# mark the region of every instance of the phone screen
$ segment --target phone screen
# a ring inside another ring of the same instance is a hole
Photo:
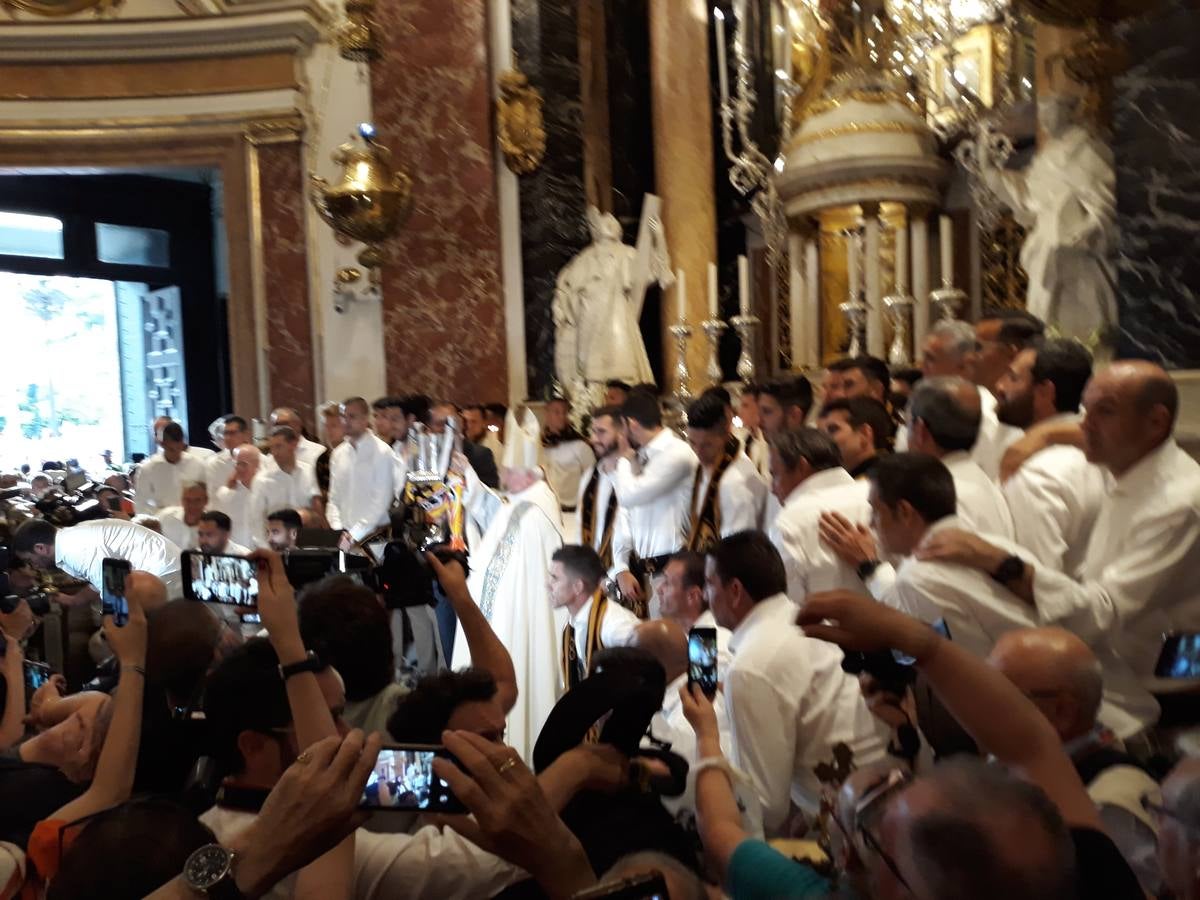
[[[433,761],[436,757],[451,758],[442,747],[423,745],[388,746],[381,749],[360,801],[360,808],[379,810],[443,812],[465,812],[465,808],[452,792],[448,784],[435,774],[432,767]]]
[[[131,569],[131,563],[125,559],[105,558],[102,563],[102,586],[101,595],[103,616],[112,616],[116,625],[120,627],[127,624],[129,612],[125,594],[125,580]]]
[[[31,695],[36,690],[49,681],[53,672],[48,664],[26,660],[23,665],[27,691],[27,695]]]
[[[1167,635],[1155,669],[1155,677],[1166,679],[1187,679],[1200,678],[1200,632]]]
[[[575,900],[671,900],[665,878],[661,872],[653,872],[642,875],[637,875],[611,882],[605,882],[575,895]]]
[[[187,550],[182,557],[184,577],[184,594],[187,599],[253,609],[257,607],[258,589],[257,569],[254,562],[239,556],[211,554]]]
[[[710,698],[716,695],[718,681],[717,664],[717,632],[715,628],[692,628],[688,635],[688,654],[689,664],[688,673],[689,687],[694,684],[699,684],[704,694]]]

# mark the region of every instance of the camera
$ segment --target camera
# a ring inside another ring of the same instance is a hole
[[[891,649],[871,652],[845,651],[841,667],[847,674],[858,675],[864,673],[871,675],[878,683],[881,691],[901,696],[916,682],[916,673],[913,666],[898,659]]]
[[[110,509],[95,496],[102,485],[94,485],[83,473],[74,472],[67,475],[60,485],[51,488],[39,499],[34,502],[34,507],[44,519],[59,527],[68,527],[86,521],[109,518]]]

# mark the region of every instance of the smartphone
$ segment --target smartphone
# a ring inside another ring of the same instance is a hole
[[[185,551],[182,555],[183,587],[185,599],[234,606],[247,609],[256,609],[259,589],[256,562],[239,556],[207,553],[196,551]]]
[[[50,666],[46,663],[27,660],[23,662],[27,697],[31,697],[32,693],[49,681],[54,673]]]
[[[101,595],[103,616],[113,616],[114,624],[121,628],[128,623],[129,616],[128,604],[125,595],[125,581],[131,570],[131,563],[125,559],[105,558],[102,562],[102,586]]]
[[[664,876],[661,872],[652,872],[647,874],[633,876],[616,881],[606,882],[575,894],[573,900],[671,900]]]
[[[1163,646],[1154,670],[1155,677],[1162,679],[1189,679],[1200,678],[1200,633],[1174,633],[1165,636]]]
[[[709,628],[691,628],[688,637],[688,676],[689,690],[692,685],[698,684],[705,695],[711,698],[716,695],[718,682],[717,661],[717,629]]]
[[[375,811],[412,811],[461,813],[467,810],[450,789],[449,785],[434,773],[432,765],[435,758],[453,759],[442,746],[408,744],[387,746],[380,750],[373,770],[361,797],[359,807]]]

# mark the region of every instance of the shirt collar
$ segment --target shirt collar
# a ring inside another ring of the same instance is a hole
[[[771,621],[780,611],[784,604],[791,604],[790,600],[784,592],[764,599],[758,602],[735,628],[729,643],[729,649],[731,653],[736,653],[738,646],[746,640],[746,636],[754,630],[756,623]]]
[[[1178,448],[1173,438],[1168,438],[1163,444],[1148,453],[1122,475],[1114,480],[1113,494],[1140,496],[1152,489],[1155,482],[1159,479],[1161,471],[1172,464]]]
[[[591,611],[594,600],[594,594],[585,603],[575,615],[571,618],[571,624],[578,630],[586,627]]]
[[[831,469],[815,472],[794,488],[785,501],[785,505],[794,499],[818,491],[841,485],[853,484],[854,480],[846,470],[840,466]]]
[[[941,461],[948,469],[955,465],[970,461],[971,457],[969,451],[958,450],[947,453],[941,457]]]
[[[651,455],[662,449],[666,443],[670,442],[671,436],[668,428],[662,427],[656,435],[641,448],[642,452],[647,455]]]

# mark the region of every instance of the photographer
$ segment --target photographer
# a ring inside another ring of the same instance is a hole
[[[73,577],[87,582],[90,586],[72,595],[58,594],[56,600],[64,606],[78,606],[98,602],[102,577],[102,564],[105,557],[129,561],[133,569],[154,575],[165,584],[167,599],[181,599],[180,548],[161,535],[133,523],[117,520],[91,521],[61,529],[43,519],[32,519],[21,524],[13,534],[11,548],[18,558],[40,569],[47,570],[56,567]]]

